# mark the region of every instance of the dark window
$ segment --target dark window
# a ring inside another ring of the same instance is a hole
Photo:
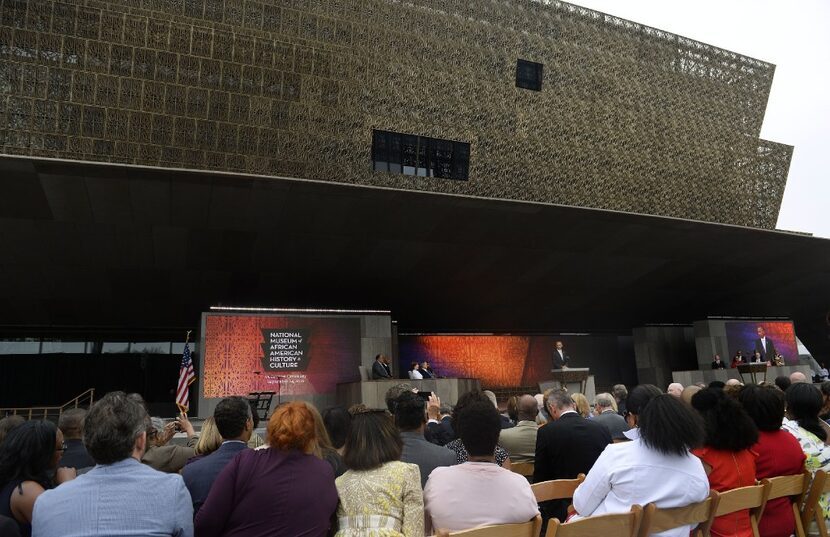
[[[536,91],[540,91],[542,86],[543,64],[517,59],[516,78],[516,86],[522,88]]]
[[[372,156],[373,170],[392,173],[468,181],[470,150],[469,143],[375,130],[373,134]]]

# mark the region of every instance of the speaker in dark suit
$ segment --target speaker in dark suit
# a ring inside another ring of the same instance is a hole
[[[759,352],[764,361],[774,362],[777,354],[773,341],[766,337],[764,328],[762,326],[758,326],[756,330],[758,337],[755,341],[755,352]]]
[[[607,427],[593,421],[583,418],[576,412],[573,400],[564,390],[556,390],[548,398],[548,411],[555,420],[540,428],[537,435],[533,481],[537,483],[555,479],[574,479],[581,473],[587,474],[601,453],[613,441]],[[569,501],[545,502],[542,506],[543,513],[547,518],[554,517],[565,520],[567,506]]]
[[[567,354],[564,349],[563,343],[560,341],[556,341],[554,349],[552,355],[552,369],[561,369],[565,367],[568,363],[570,358]]]

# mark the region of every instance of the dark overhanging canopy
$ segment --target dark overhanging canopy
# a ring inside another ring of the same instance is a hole
[[[96,327],[138,332],[196,327],[200,313],[212,305],[304,307],[389,308],[404,331],[624,331],[650,323],[688,323],[711,316],[783,317],[795,319],[797,333],[813,353],[829,357],[830,241],[802,235],[590,209],[453,196],[290,179],[8,157],[0,159],[0,323],[5,333],[52,327]]]

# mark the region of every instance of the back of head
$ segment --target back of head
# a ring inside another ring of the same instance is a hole
[[[589,403],[587,399],[583,394],[579,393],[575,393],[571,396],[572,398],[576,409],[579,414],[583,417],[588,418],[590,415],[590,407]]]
[[[535,421],[538,414],[539,407],[536,398],[526,393],[517,399],[517,421]]]
[[[791,374],[789,378],[792,384],[799,383],[807,383],[808,381],[807,376],[803,373],[799,371],[796,371]]]
[[[627,410],[631,415],[639,416],[642,411],[652,399],[662,394],[659,388],[651,384],[643,384],[635,387],[629,394],[626,402],[627,406]]]
[[[485,402],[476,402],[464,407],[460,416],[460,426],[459,435],[465,448],[470,456],[493,456],[501,430],[501,418],[495,407],[489,401]]]
[[[351,415],[343,406],[337,406],[325,410],[322,415],[323,421],[329,436],[332,446],[336,449],[342,448],[345,443],[351,421]]]
[[[506,404],[506,408],[507,416],[514,422],[520,421],[519,416],[519,397],[514,395],[509,397]]]
[[[627,389],[624,384],[618,384],[614,385],[611,392],[616,399],[621,401],[626,400],[629,394]]]
[[[395,422],[400,431],[411,431],[416,430],[425,423],[425,411],[426,409],[425,400],[419,396],[411,392],[403,392],[396,401]]]
[[[344,448],[343,460],[348,468],[354,470],[369,470],[377,468],[387,462],[399,460],[402,452],[402,441],[400,435],[391,418],[385,411],[373,410],[361,410],[353,415],[349,432]]]
[[[789,387],[791,383],[789,376],[784,375],[780,375],[775,378],[774,383],[782,392],[786,392]]]
[[[750,417],[740,404],[733,398],[726,395],[722,389],[708,388],[699,392],[692,397],[692,405],[701,415],[704,421],[705,439],[705,445],[718,449],[734,452],[749,448],[758,441],[758,429]]]
[[[826,433],[820,424],[818,415],[822,408],[823,404],[823,398],[821,392],[818,388],[811,384],[795,382],[785,391],[787,411],[791,418],[797,421],[799,426],[812,433],[823,441],[827,439]]]
[[[13,480],[32,480],[49,489],[51,480],[49,475],[53,465],[57,439],[57,429],[54,424],[48,421],[30,420],[17,426],[10,431],[0,447],[0,487]]]
[[[293,401],[277,407],[268,422],[267,431],[268,443],[271,448],[286,451],[297,450],[307,454],[313,453],[317,448],[317,439],[313,414],[302,401]]]
[[[601,393],[596,395],[595,400],[595,406],[599,407],[600,412],[608,410],[614,410],[616,405],[614,398],[610,393]]]
[[[708,388],[721,389],[723,389],[726,385],[723,381],[715,380],[713,381],[712,381],[708,384]]]
[[[496,397],[495,393],[490,390],[485,390],[482,392],[492,404],[494,408],[498,408],[497,398]]]
[[[575,402],[569,393],[564,389],[552,389],[547,394],[547,406],[561,410],[563,410],[575,407]]]
[[[222,444],[223,438],[218,429],[214,417],[210,415],[204,422],[201,429],[198,440],[195,447],[195,453],[198,455],[205,455],[215,452]]]
[[[85,419],[84,428],[84,443],[89,454],[98,464],[111,464],[126,459],[132,455],[137,439],[148,429],[149,420],[144,406],[135,399],[122,392],[110,392],[94,404],[90,409]]]
[[[742,388],[736,397],[760,431],[771,432],[778,431],[781,427],[785,411],[785,395],[778,388],[770,386],[760,386],[751,384]]]
[[[5,438],[11,430],[24,423],[26,420],[22,417],[18,415],[10,415],[0,419],[0,444],[2,444]]]
[[[225,440],[236,439],[242,436],[246,430],[249,418],[252,421],[252,414],[250,405],[247,399],[239,396],[224,397],[217,405],[213,415],[216,427],[219,433]]]
[[[334,450],[321,415],[315,406],[311,403],[305,402],[306,406],[310,412],[314,420],[315,434],[317,441],[317,446],[313,451],[314,454],[320,458],[324,458],[327,452]]]
[[[62,432],[65,439],[81,439],[83,435],[83,422],[87,412],[85,409],[79,408],[73,408],[61,413],[58,423],[58,427]]]
[[[689,449],[695,448],[701,444],[704,436],[703,427],[700,417],[687,405],[674,396],[667,394],[661,394],[654,397],[642,408],[638,418],[638,426],[640,430],[640,437],[645,445],[666,455],[675,455],[682,456],[687,454]]]
[[[681,399],[687,404],[691,405],[691,400],[694,395],[702,389],[700,386],[695,385],[691,385],[684,388],[681,394]]]
[[[407,383],[399,383],[388,389],[385,396],[385,400],[388,410],[391,414],[395,414],[395,406],[397,398],[404,392],[413,392],[414,390],[413,386]]]
[[[460,429],[460,415],[464,408],[476,402],[487,402],[491,404],[490,401],[483,392],[476,390],[472,390],[461,395],[456,403],[452,413],[452,428],[457,433]]]

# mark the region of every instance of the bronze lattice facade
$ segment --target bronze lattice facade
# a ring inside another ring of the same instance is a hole
[[[3,0],[0,18],[0,153],[159,166],[230,171],[603,208],[773,229],[784,189],[792,148],[758,138],[775,66],[754,59],[566,3],[519,0],[262,0],[77,0],[72,2]],[[374,129],[469,143],[469,179],[458,181],[373,171],[372,140]],[[541,92],[516,86],[518,59],[544,64]]]

